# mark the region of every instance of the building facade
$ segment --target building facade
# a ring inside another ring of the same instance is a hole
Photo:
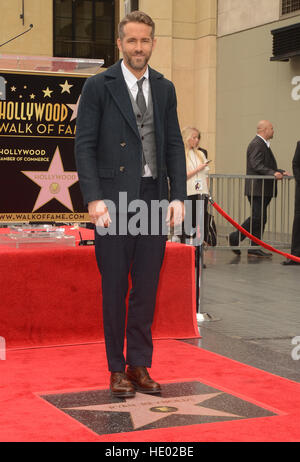
[[[300,23],[300,2],[291,0],[250,0],[246,2],[230,0],[218,0],[217,75],[216,165],[218,173],[233,174],[245,174],[247,144],[255,136],[257,121],[267,119],[273,123],[275,132],[272,144],[272,149],[278,161],[278,166],[292,172],[291,162],[295,151],[296,143],[300,138],[299,116],[300,112],[300,47],[295,49],[288,60],[273,60],[273,31],[285,32]],[[292,46],[296,41],[296,37],[292,37]]]
[[[187,125],[197,126],[202,132],[202,145],[209,151],[211,159],[215,156],[216,122],[216,38],[217,0],[139,0],[138,7],[153,17],[156,24],[156,34],[158,42],[150,64],[174,82],[177,90],[179,118],[182,128]],[[113,44],[116,38],[116,23],[124,16],[127,0],[23,0],[23,9],[21,0],[0,0],[6,15],[2,16],[0,31],[1,44],[28,29],[30,24],[34,24],[32,30],[2,47],[1,53],[8,54],[50,56],[94,57],[106,59],[103,67],[119,58]],[[96,34],[101,29],[101,34]]]
[[[195,125],[202,133],[201,145],[208,150],[212,173],[245,173],[245,154],[248,143],[255,134],[257,121],[268,118],[274,124],[275,134],[272,147],[281,168],[291,169],[291,161],[296,143],[300,136],[298,125],[298,117],[300,106],[300,57],[296,55],[285,61],[271,61],[273,50],[273,38],[272,31],[298,24],[300,17],[300,2],[296,0],[250,0],[246,1],[226,0],[138,0],[131,2],[154,18],[156,25],[157,46],[150,64],[174,82],[177,91],[180,126]],[[115,45],[117,24],[128,6],[129,0],[7,0],[0,0],[2,14],[0,32],[1,45],[34,25],[30,31],[1,47],[1,54],[103,58],[105,67],[120,58]]]

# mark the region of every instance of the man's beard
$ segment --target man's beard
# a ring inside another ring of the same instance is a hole
[[[137,70],[141,70],[145,68],[151,56],[151,52],[148,56],[138,54],[133,56],[129,56],[126,52],[123,52],[124,59],[125,61],[132,69]],[[139,60],[137,61],[134,59],[138,57],[142,59]]]

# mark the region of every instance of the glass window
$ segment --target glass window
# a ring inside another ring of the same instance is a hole
[[[282,4],[281,13],[282,15],[287,14],[300,10],[300,0],[282,0]]]
[[[119,0],[54,0],[54,56],[81,58],[97,58],[104,59],[104,66],[107,67],[114,63],[118,58],[118,51],[116,45],[116,31],[115,25],[118,21],[119,4]]]

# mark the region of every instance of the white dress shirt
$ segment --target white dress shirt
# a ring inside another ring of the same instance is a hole
[[[268,147],[269,149],[270,147],[270,142],[271,141],[267,140],[258,134],[256,135],[261,138],[266,144]]]
[[[187,180],[187,195],[189,196],[197,194],[209,194],[207,182],[209,167],[205,165],[205,168],[197,173]],[[208,160],[202,151],[197,151],[197,155],[193,149],[191,149],[188,154],[187,161],[187,173],[191,172]],[[202,161],[199,159],[202,158]]]
[[[127,85],[135,101],[137,96],[138,90],[137,81],[138,79],[132,73],[125,65],[123,61],[122,60],[121,65],[121,66],[124,78]],[[140,78],[145,77],[142,87],[146,103],[146,105],[148,105],[149,85],[149,71],[148,66],[144,74],[144,75]]]

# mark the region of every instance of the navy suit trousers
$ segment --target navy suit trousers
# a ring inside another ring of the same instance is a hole
[[[156,235],[133,235],[128,233],[124,235],[100,235],[95,231],[95,247],[97,263],[101,274],[102,283],[104,332],[108,367],[111,372],[124,371],[126,363],[132,366],[142,366],[151,367],[152,361],[153,346],[151,328],[153,320],[160,272],[165,252],[166,236],[162,234]],[[158,200],[157,181],[150,178],[141,179],[140,198],[147,204],[149,209],[152,200]],[[126,302],[129,284],[129,274],[131,277],[132,287],[130,291],[128,305],[128,314],[126,310]],[[125,337],[126,331],[126,355],[124,355]]]
[[[296,183],[295,205],[294,216],[292,232],[291,254],[300,257],[300,184]]]
[[[272,198],[272,197],[251,196],[247,196],[251,207],[251,215],[244,222],[241,226],[247,231],[256,237],[261,240],[262,238],[265,227],[267,220],[267,209]],[[238,231],[232,232],[232,239],[237,243],[239,242],[239,238],[242,242],[246,237],[246,236]],[[258,245],[251,240],[251,245],[253,246]]]

